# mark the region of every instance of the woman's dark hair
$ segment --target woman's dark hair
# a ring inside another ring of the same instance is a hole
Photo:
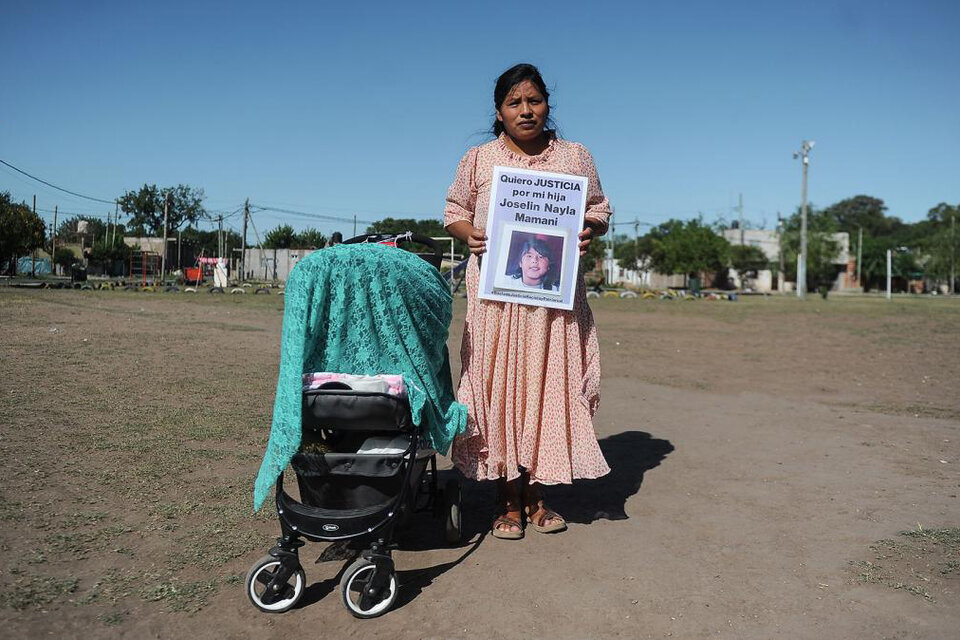
[[[516,279],[522,278],[522,271],[520,264],[523,255],[532,249],[541,255],[547,257],[549,261],[549,268],[541,282],[541,288],[550,290],[556,284],[557,278],[557,265],[552,250],[547,242],[538,238],[534,237],[526,240],[521,246],[520,250],[516,255],[516,267],[511,271],[509,275]]]
[[[513,88],[524,81],[530,81],[544,97],[548,107],[547,121],[545,131],[556,136],[556,125],[550,116],[551,106],[549,100],[549,92],[539,71],[533,64],[521,63],[512,67],[499,76],[494,89],[494,101],[495,113],[499,110]],[[492,131],[496,138],[504,131],[503,123],[494,116]]]

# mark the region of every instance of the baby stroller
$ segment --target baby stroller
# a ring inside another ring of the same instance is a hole
[[[252,604],[263,612],[282,613],[295,606],[305,591],[306,577],[297,552],[307,541],[347,541],[363,550],[343,572],[339,587],[343,605],[357,618],[372,618],[384,614],[393,606],[398,594],[398,582],[391,554],[396,528],[415,512],[429,511],[437,517],[446,543],[455,544],[461,540],[461,489],[459,481],[451,478],[440,489],[435,451],[425,445],[423,427],[414,423],[408,398],[395,382],[400,376],[356,376],[337,374],[306,375],[302,399],[301,447],[289,463],[296,474],[300,495],[299,502],[283,489],[283,472],[277,477],[275,497],[281,533],[276,545],[249,570],[244,587]],[[345,244],[371,242],[396,245],[411,242],[428,247],[432,253],[419,255],[439,269],[441,257],[439,246],[429,238],[408,233],[401,236],[369,235],[349,239]]]

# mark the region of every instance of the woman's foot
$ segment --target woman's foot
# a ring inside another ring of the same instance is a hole
[[[527,484],[524,494],[525,504],[524,510],[527,522],[537,533],[557,533],[567,529],[567,524],[562,516],[545,506],[542,489],[539,484]]]
[[[492,524],[491,535],[500,539],[521,539],[524,534],[522,522],[522,503],[519,482],[515,480],[508,482],[502,478],[497,481],[498,498],[497,502],[499,514]]]

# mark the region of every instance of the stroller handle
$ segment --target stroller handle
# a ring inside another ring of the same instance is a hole
[[[343,244],[377,243],[395,241],[398,247],[403,243],[420,244],[431,250],[432,254],[416,253],[439,270],[442,263],[443,255],[440,245],[430,237],[410,232],[404,233],[384,233],[364,234],[345,240]]]

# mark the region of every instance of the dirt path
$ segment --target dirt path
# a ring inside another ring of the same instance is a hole
[[[604,300],[595,305],[604,362],[603,402],[595,426],[613,471],[607,478],[553,490],[550,502],[572,523],[568,533],[507,542],[484,535],[492,517],[490,487],[468,484],[464,515],[471,542],[454,549],[435,546],[435,525],[422,522],[408,533],[396,558],[402,585],[398,608],[380,619],[358,622],[344,611],[335,588],[342,562],[309,563],[324,547],[310,544],[303,552],[309,587],[305,606],[276,617],[254,611],[236,581],[278,534],[271,515],[249,517],[249,481],[260,462],[275,377],[280,320],[278,300],[214,300],[113,293],[36,292],[27,295],[0,290],[3,484],[0,517],[5,557],[0,563],[0,625],[23,637],[229,638],[303,636],[355,638],[952,638],[960,624],[960,541],[927,534],[960,526],[960,304],[943,301],[911,301],[885,306],[874,300],[811,302],[748,300],[736,305]]]

